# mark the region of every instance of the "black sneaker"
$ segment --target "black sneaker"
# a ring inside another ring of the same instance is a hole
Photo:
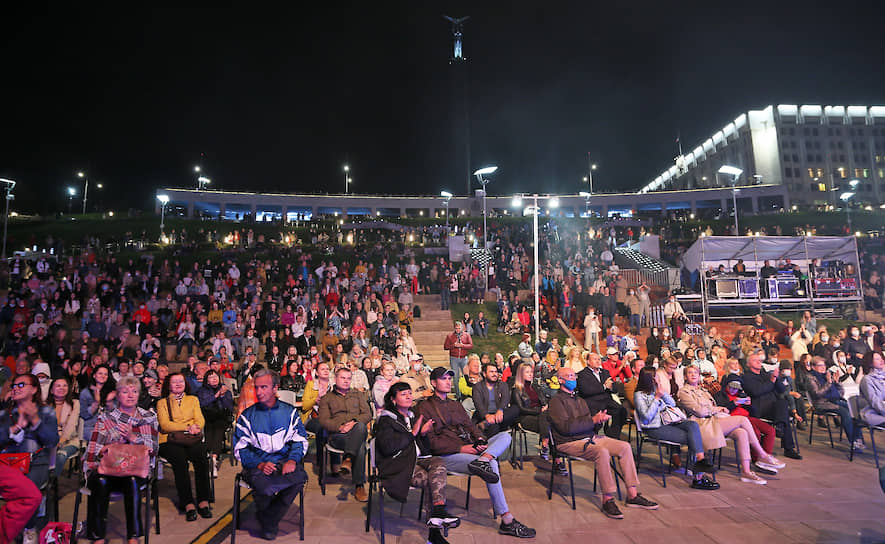
[[[450,529],[458,527],[460,524],[461,519],[447,512],[445,506],[434,506],[427,521],[427,526],[434,528],[445,528]]]
[[[790,450],[785,450],[784,455],[786,457],[797,460],[801,460],[802,458],[801,454],[795,449],[788,449]]]
[[[444,537],[440,529],[434,528],[430,528],[428,537],[427,544],[449,544],[447,540]]]
[[[522,524],[518,520],[514,519],[509,524],[501,523],[499,527],[499,534],[517,537],[518,538],[533,538],[537,535],[535,529],[530,528]]]
[[[639,508],[650,510],[655,510],[659,508],[658,503],[649,500],[637,493],[636,497],[632,498],[633,499],[628,498],[625,502],[626,506],[630,507]]]
[[[705,476],[703,476],[693,480],[690,487],[693,489],[706,490],[717,490],[720,488],[720,484],[716,482]]]
[[[487,483],[494,484],[499,482],[499,475],[494,472],[489,462],[480,459],[476,459],[468,464],[468,470],[470,474],[476,475],[482,479]]]
[[[539,454],[541,459],[545,460],[549,460],[550,458],[550,450],[548,446],[542,446]]]
[[[561,476],[568,476],[569,472],[567,467],[565,463],[561,462],[561,463],[557,464],[555,468],[556,473]]]
[[[623,519],[624,516],[618,507],[614,499],[607,499],[603,504],[601,508],[602,511],[607,517],[615,519]]]

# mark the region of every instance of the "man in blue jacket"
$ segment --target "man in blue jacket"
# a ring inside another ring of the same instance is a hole
[[[274,540],[278,532],[278,524],[302,489],[307,479],[302,460],[308,449],[306,433],[297,410],[292,405],[278,400],[276,396],[280,381],[279,375],[271,370],[263,369],[256,372],[253,381],[257,402],[242,413],[237,421],[234,439],[234,454],[241,463],[248,482],[253,487],[258,521],[261,527],[261,537],[267,540]]]

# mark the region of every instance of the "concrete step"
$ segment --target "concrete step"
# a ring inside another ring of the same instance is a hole
[[[416,319],[416,321],[429,321],[442,320],[451,321],[451,314],[449,310],[436,310],[424,312],[422,307],[422,312],[421,317]]]

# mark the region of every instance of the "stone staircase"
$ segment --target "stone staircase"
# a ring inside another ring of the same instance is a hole
[[[449,310],[440,310],[440,295],[415,295],[415,302],[421,309],[421,317],[414,321],[412,327],[412,335],[419,353],[423,354],[425,363],[432,368],[438,366],[449,367],[449,359],[448,352],[443,349],[445,338],[453,329],[453,321]]]

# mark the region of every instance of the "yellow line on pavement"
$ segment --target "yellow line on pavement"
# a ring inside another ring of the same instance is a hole
[[[220,534],[225,528],[231,525],[233,521],[232,510],[229,510],[225,515],[221,517],[206,530],[191,541],[191,544],[210,544],[216,536]],[[241,497],[240,505],[233,505],[232,508],[240,507],[242,512],[252,500],[251,491],[249,491]],[[232,531],[237,529],[235,527],[231,527]]]

